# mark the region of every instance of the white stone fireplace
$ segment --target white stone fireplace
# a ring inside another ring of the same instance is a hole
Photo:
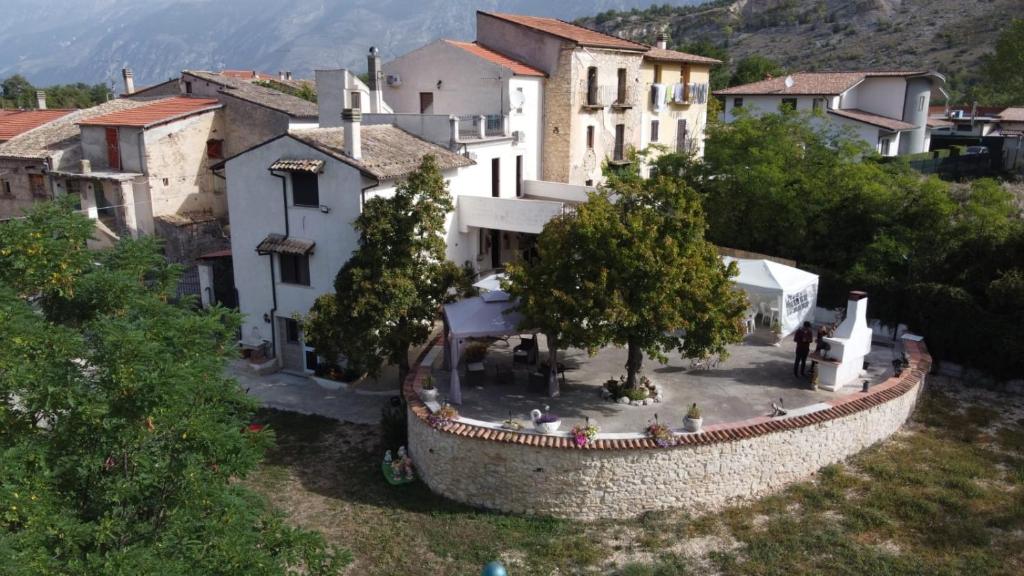
[[[833,335],[823,339],[831,348],[812,358],[818,363],[818,374],[819,386],[825,389],[834,391],[855,382],[862,375],[864,359],[870,353],[873,331],[867,325],[866,313],[868,300],[866,292],[852,291],[849,295],[846,316]]]

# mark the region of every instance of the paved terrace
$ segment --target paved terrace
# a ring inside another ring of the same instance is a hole
[[[670,354],[667,366],[645,357],[643,372],[663,389],[664,401],[643,406],[620,405],[601,398],[600,389],[604,382],[625,373],[626,350],[614,347],[602,349],[593,358],[580,349],[559,350],[559,362],[565,365],[565,383],[558,398],[549,398],[546,394],[528,391],[528,370],[521,363],[514,371],[514,382],[501,384],[496,377],[496,366],[512,367],[512,348],[520,342],[517,336],[492,344],[485,360],[485,373],[462,376],[463,404],[458,407],[461,416],[500,423],[510,416],[529,429],[529,411],[547,406],[563,420],[562,431],[589,417],[598,423],[603,432],[640,432],[657,413],[661,422],[680,428],[687,407],[695,401],[701,409],[705,425],[741,421],[770,414],[772,402],[780,399],[790,412],[861,391],[861,380],[836,392],[809,389],[809,378],[795,379],[791,370],[796,347],[791,337],[777,347],[770,344],[771,334],[763,328],[742,344],[731,346],[729,359],[710,370],[691,369],[689,360]],[[868,357],[869,367],[866,378],[873,384],[882,382],[892,374],[893,348],[875,345]],[[441,354],[436,354],[433,365],[433,378],[443,400],[448,394],[449,372],[442,369]],[[541,360],[547,357],[546,343],[541,335]]]

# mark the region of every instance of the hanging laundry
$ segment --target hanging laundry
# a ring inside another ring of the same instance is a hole
[[[652,104],[655,112],[659,112],[663,111],[665,106],[666,88],[665,84],[652,84],[652,90],[651,94]]]

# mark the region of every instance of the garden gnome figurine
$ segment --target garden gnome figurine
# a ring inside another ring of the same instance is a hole
[[[501,563],[497,561],[494,561],[487,564],[484,568],[480,576],[509,576],[506,570]]]

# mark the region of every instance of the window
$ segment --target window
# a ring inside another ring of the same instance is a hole
[[[658,142],[659,138],[659,124],[660,124],[658,120],[653,120],[651,123],[651,133],[650,138],[651,142]]]
[[[973,127],[971,123],[957,123],[956,126],[956,131],[969,132],[973,130]]]
[[[315,207],[319,205],[318,182],[318,174],[307,172],[291,172],[293,199],[294,206],[304,206]]]
[[[690,65],[683,63],[680,67],[680,82],[683,86],[683,98],[684,102],[689,102],[691,97],[690,90]]]
[[[118,129],[114,127],[107,127],[105,130],[105,138],[106,142],[108,167],[112,170],[120,170],[121,166],[121,161],[119,149]]]
[[[185,93],[188,94],[192,94],[193,92],[192,82],[190,81],[185,81]]]
[[[6,180],[0,180],[0,183],[2,183],[2,193],[6,196],[13,196],[10,182]]]
[[[926,96],[921,94],[918,98],[917,105],[917,111],[919,112],[924,111],[926,102]]]
[[[285,335],[287,343],[300,343],[300,330],[299,323],[295,320],[291,318],[283,318],[285,329]]]
[[[687,121],[686,119],[679,119],[677,122],[677,141],[676,145],[677,151],[682,152],[688,151],[690,146]]]
[[[879,143],[880,151],[881,155],[886,156],[890,154],[890,138],[882,138]]]
[[[223,139],[211,139],[207,141],[207,155],[208,159],[223,159]]]
[[[587,105],[593,106],[598,105],[598,98],[597,94],[598,90],[598,72],[597,67],[592,66],[587,69]]]
[[[662,66],[659,64],[654,64],[654,83],[662,83]]]
[[[432,113],[433,97],[433,92],[419,92],[420,108],[420,114],[428,114]]]
[[[733,108],[742,108],[743,106],[743,98],[738,97],[733,99]]]
[[[82,181],[80,180],[70,179],[65,181],[65,193],[70,197],[74,199],[76,210],[81,210],[81,193]]]
[[[29,185],[32,196],[38,198],[44,198],[48,197],[45,181],[45,177],[41,174],[29,174]]]
[[[523,194],[523,156],[519,154],[516,158],[516,196],[520,198]]]
[[[587,179],[585,182],[585,186],[592,187],[594,182],[592,179]]]
[[[824,110],[826,102],[825,98],[818,97],[813,99],[812,104],[812,108],[814,112],[820,112]]]
[[[586,139],[587,149],[593,149],[594,147],[595,134],[595,130],[594,126],[588,126],[586,133]]]
[[[308,286],[310,285],[309,265],[309,259],[308,255],[283,254],[279,255],[281,283],[294,284]]]
[[[492,197],[500,197],[500,158],[493,158],[491,162],[491,187]]]
[[[357,91],[353,91],[351,94],[350,103],[350,107],[354,109],[362,109],[361,100],[361,92]]]
[[[797,108],[797,98],[782,98],[781,103],[780,110],[786,110],[795,111]]]
[[[615,141],[613,155],[613,160],[618,161],[624,161],[624,132],[625,124],[617,124],[615,127]]]
[[[621,104],[626,104],[626,86],[627,70],[624,68],[619,68],[617,72],[617,90],[616,103]]]

